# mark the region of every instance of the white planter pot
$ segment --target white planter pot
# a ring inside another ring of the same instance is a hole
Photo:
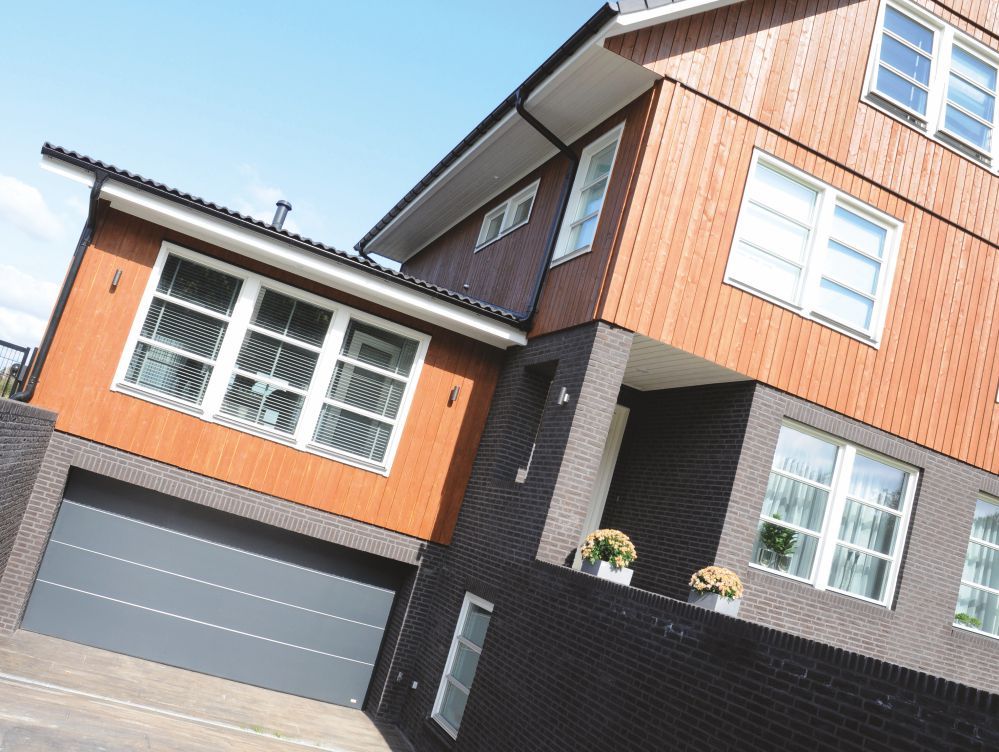
[[[714,593],[703,593],[691,589],[688,598],[688,603],[729,616],[737,617],[741,601],[740,599],[729,599]]]
[[[630,584],[634,570],[625,567],[619,568],[615,568],[608,562],[602,561],[592,564],[583,559],[581,566],[581,571],[591,575],[627,586]]]

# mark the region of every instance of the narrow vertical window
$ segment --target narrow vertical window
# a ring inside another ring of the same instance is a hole
[[[433,709],[432,717],[453,737],[457,736],[480,658],[493,610],[492,604],[470,593],[466,593]]]
[[[976,506],[954,621],[956,625],[984,632],[999,637],[999,501],[992,499],[978,499]]]

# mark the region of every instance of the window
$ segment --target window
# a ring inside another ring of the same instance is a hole
[[[476,244],[476,251],[497,239],[528,222],[540,181],[536,181],[532,184],[486,214]]]
[[[603,204],[609,184],[623,125],[623,123],[590,144],[583,150],[553,258],[553,263],[572,258],[590,251],[596,233]]]
[[[757,153],[754,157],[726,273],[726,281],[860,339],[876,344],[882,329],[900,226],[896,220],[770,157]]]
[[[999,637],[999,500],[981,498],[977,501],[955,617],[955,625],[984,632]]]
[[[114,388],[218,422],[375,471],[388,472],[428,342],[427,336],[164,242],[115,380]]]
[[[786,424],[781,429],[761,514],[761,522],[753,556],[754,564],[810,583],[819,589],[834,590],[885,605],[891,601],[901,559],[917,477],[914,469],[802,426]],[[794,540],[790,551],[781,551],[779,545],[764,545],[775,539]]]
[[[999,71],[999,55],[925,11],[901,0],[883,4],[871,60],[867,91],[868,98],[891,114],[923,130],[964,154],[989,165],[993,165],[995,157],[993,131],[995,127],[997,79]]]
[[[493,609],[492,604],[470,593],[466,593],[455,631],[444,672],[433,708],[432,716],[451,736],[456,738],[479,661]]]

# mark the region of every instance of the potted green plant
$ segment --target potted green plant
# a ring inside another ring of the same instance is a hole
[[[717,566],[709,566],[699,570],[692,575],[689,583],[691,590],[688,598],[688,602],[697,606],[735,617],[738,613],[740,601],[744,593],[743,585],[737,574],[729,569]]]
[[[954,615],[954,621],[955,624],[974,629],[980,630],[984,623],[979,619],[965,612],[961,612]]]
[[[769,522],[764,522],[760,528],[759,536],[761,545],[758,556],[758,562],[762,565],[786,573],[790,568],[791,556],[797,544],[798,533],[788,528]],[[780,514],[774,514],[773,517],[776,521],[781,519]]]
[[[629,586],[633,573],[627,566],[637,558],[635,547],[627,535],[616,529],[601,529],[588,534],[580,550],[582,562],[581,569],[585,573]]]

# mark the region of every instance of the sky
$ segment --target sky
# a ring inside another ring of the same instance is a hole
[[[5,93],[0,119],[0,339],[28,346],[39,341],[87,214],[88,188],[39,168],[41,144],[49,141],[267,221],[279,197],[294,205],[285,228],[347,250],[467,133],[600,7],[599,0],[425,2],[396,0],[373,2],[224,2],[47,2],[39,0],[5,6],[0,41],[7,62],[0,68],[0,89]]]

